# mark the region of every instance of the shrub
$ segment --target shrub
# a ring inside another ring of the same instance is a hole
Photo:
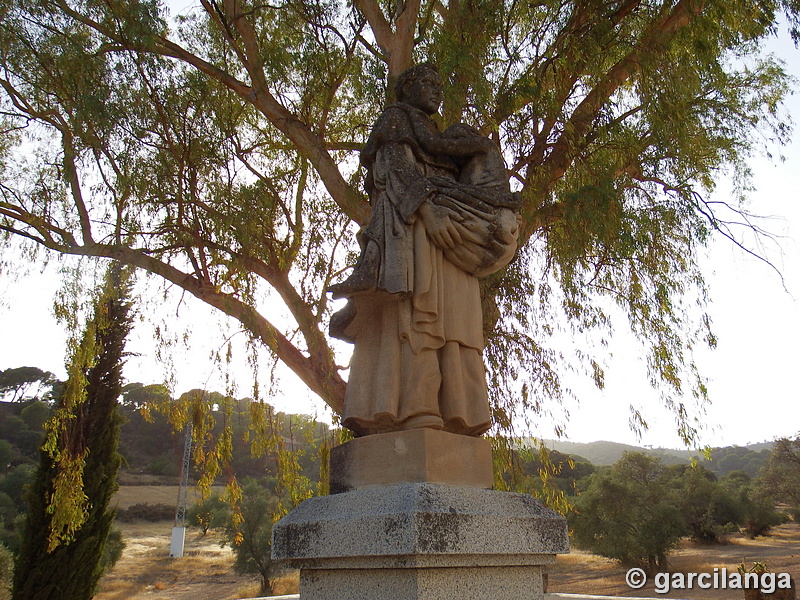
[[[749,538],[753,539],[758,536],[763,536],[768,534],[772,527],[779,525],[783,522],[783,518],[779,512],[775,510],[774,506],[765,502],[760,502],[752,501],[749,505],[744,529],[745,533]]]
[[[180,474],[180,465],[174,454],[175,453],[167,453],[153,459],[147,469],[147,472],[153,475],[176,477]]]
[[[13,570],[14,562],[12,552],[0,543],[0,600],[8,600],[11,596],[11,591],[10,589],[13,577]]]
[[[187,514],[187,522],[189,526],[200,528],[204,536],[210,530],[225,528],[227,525],[231,515],[231,510],[229,505],[224,501],[219,493],[215,492],[211,496],[190,508]]]
[[[663,466],[658,459],[639,453],[627,453],[608,471],[596,472],[590,476],[588,489],[575,502],[576,512],[570,519],[574,544],[598,554],[628,564],[640,565],[652,571],[665,568],[667,555],[687,530],[677,505],[676,498],[667,485]]]
[[[121,530],[113,526],[108,534],[100,562],[100,565],[104,573],[110,571],[119,560],[126,545],[123,539]]]
[[[156,504],[144,503],[138,503],[132,505],[126,509],[117,509],[117,519],[122,522],[146,521],[150,522],[167,521],[175,519],[176,507],[161,503]]]
[[[243,521],[236,526],[230,519],[228,526],[228,538],[235,556],[234,572],[246,574],[251,573],[260,575],[261,580],[261,594],[271,595],[273,590],[273,579],[276,573],[271,557],[271,533],[278,502],[278,498],[255,480],[249,479],[244,482],[241,505]]]
[[[740,523],[746,536],[752,538],[768,534],[771,528],[782,523],[783,517],[775,508],[774,501],[770,497],[760,493],[759,482],[740,472],[734,472],[722,479],[723,486],[727,488],[737,502],[741,516]]]
[[[789,509],[788,513],[793,521],[797,524],[800,524],[800,506]]]
[[[722,535],[736,531],[743,521],[743,510],[736,494],[727,487],[720,484],[714,474],[701,465],[676,465],[668,468],[671,478],[670,485],[674,491],[678,506],[686,524],[689,534],[694,540],[705,543],[716,543]]]

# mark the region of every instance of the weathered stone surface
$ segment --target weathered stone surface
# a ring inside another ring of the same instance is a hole
[[[541,566],[481,567],[471,567],[406,569],[360,569],[356,571],[344,569],[305,571],[301,572],[300,595],[303,600],[454,600],[541,600],[543,593],[541,585]]]
[[[348,305],[331,317],[330,334],[355,344],[341,422],[360,436],[423,428],[439,429],[468,436],[479,436],[492,426],[482,351],[484,343],[479,279],[504,267],[514,257],[518,245],[520,196],[511,192],[508,175],[499,146],[466,124],[456,124],[441,133],[431,116],[438,111],[443,95],[441,76],[431,64],[414,65],[398,77],[395,89],[397,101],[380,114],[360,155],[372,211],[370,221],[361,232],[362,254],[351,276],[328,289],[335,297],[348,298]]]
[[[301,570],[301,597],[305,600],[440,600],[542,599],[542,565],[554,563],[556,553],[568,552],[566,521],[530,496],[471,487],[460,487],[423,483],[410,483],[365,488],[307,500],[273,527],[273,557]]]
[[[371,486],[407,483],[433,483],[490,489],[493,483],[491,444],[485,439],[459,435],[427,428],[373,435],[355,439],[331,450],[331,494],[366,488]]]
[[[565,520],[528,495],[473,488],[416,483],[369,488],[307,500],[276,524],[273,530],[273,557],[279,560],[290,559],[295,562],[321,558],[408,556],[423,555],[483,555],[487,556],[552,554],[568,552],[568,540]]]

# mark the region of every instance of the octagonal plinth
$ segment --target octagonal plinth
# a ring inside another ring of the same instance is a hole
[[[302,600],[489,600],[493,599],[538,600],[542,599],[542,565],[554,562],[556,554],[568,552],[567,526],[564,519],[528,495],[482,489],[423,483],[410,483],[371,487],[307,500],[273,527],[273,559],[284,561],[301,570],[300,592]]]

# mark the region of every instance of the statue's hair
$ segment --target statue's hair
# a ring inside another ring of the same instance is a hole
[[[406,83],[412,83],[426,75],[433,73],[440,80],[440,75],[437,67],[431,63],[426,62],[413,66],[402,73],[398,78],[395,85],[395,96],[398,101],[403,102],[405,95],[403,89]]]

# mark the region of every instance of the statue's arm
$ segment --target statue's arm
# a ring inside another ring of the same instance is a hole
[[[397,142],[387,142],[378,152],[378,163],[384,173],[386,193],[399,214],[406,223],[411,223],[420,206],[437,193],[437,188],[424,176],[416,162],[412,149],[408,144]]]
[[[439,191],[422,173],[416,162],[410,145],[390,141],[382,147],[378,154],[379,163],[385,169],[386,193],[400,215],[406,223],[411,223],[417,216],[421,219],[428,235],[435,244],[443,248],[451,248],[462,243],[462,232],[457,216],[453,211],[437,205],[431,201]]]
[[[497,147],[491,139],[477,135],[470,135],[462,133],[454,127],[449,128],[444,135],[423,126],[418,122],[414,122],[413,126],[416,137],[421,146],[430,153],[455,157],[468,157],[486,153]]]
[[[463,235],[465,231],[460,222],[459,216],[453,211],[445,207],[426,201],[419,206],[418,214],[422,221],[428,236],[436,245],[443,249],[451,249],[458,245],[463,243]]]

